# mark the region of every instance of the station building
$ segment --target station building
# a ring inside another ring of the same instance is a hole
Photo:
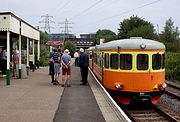
[[[35,62],[35,48],[37,48],[37,60],[41,59],[40,58],[40,31],[17,16],[10,12],[0,12],[0,52],[4,46],[5,47],[7,48],[7,68],[6,75],[7,85],[10,85],[10,62],[12,62],[11,56],[12,58],[12,52],[15,50],[19,50],[19,78],[21,78],[21,73],[22,55],[24,55],[26,66],[29,67],[29,63],[30,59],[33,63],[34,64]],[[37,47],[35,47],[35,44],[37,44]]]

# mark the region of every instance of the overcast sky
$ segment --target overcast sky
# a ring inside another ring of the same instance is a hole
[[[119,23],[126,19],[130,18],[133,15],[144,18],[144,20],[151,22],[157,30],[157,24],[159,27],[160,32],[165,25],[165,21],[171,17],[174,22],[174,26],[180,28],[180,0],[0,0],[0,12],[11,12],[25,21],[34,26],[39,26],[41,27],[45,25],[39,22],[44,20],[46,18],[40,17],[47,14],[54,17],[49,20],[56,22],[50,24],[54,29],[51,28],[51,33],[59,33],[63,31],[62,24],[58,24],[64,22],[67,17],[69,22],[74,24],[69,24],[71,33],[76,34],[77,36],[81,33],[93,33],[100,29],[109,29],[117,33],[117,28],[119,28]]]

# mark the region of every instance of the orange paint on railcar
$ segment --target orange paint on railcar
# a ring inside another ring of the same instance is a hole
[[[102,70],[98,65],[94,63],[93,66],[93,71],[100,82],[102,82]]]
[[[89,59],[89,66],[92,70],[92,59]]]
[[[104,80],[103,82],[105,87],[112,90],[122,91],[135,92],[153,92],[154,90],[154,86],[158,84],[163,84],[164,82],[164,77],[165,73],[163,72],[153,72],[149,73],[143,72],[119,72],[105,71],[104,74]],[[116,83],[119,83],[123,85],[125,87],[122,89],[117,89],[115,86]]]

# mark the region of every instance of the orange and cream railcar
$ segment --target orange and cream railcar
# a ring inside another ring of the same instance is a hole
[[[127,105],[135,101],[141,101],[146,100],[150,101],[154,104],[156,104],[158,100],[163,93],[166,87],[165,80],[165,45],[157,41],[147,39],[137,38],[131,38],[127,39],[117,40],[102,44],[89,49],[88,50],[90,57],[89,65],[92,70],[103,86],[107,89],[112,93],[114,93],[116,98],[122,103]]]

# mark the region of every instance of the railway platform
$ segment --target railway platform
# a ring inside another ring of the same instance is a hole
[[[7,86],[6,87],[5,78],[0,78],[0,118],[1,122],[33,122],[31,121],[38,122],[97,122],[119,122],[126,121],[123,116],[118,114],[118,113],[113,107],[113,106],[106,97],[106,96],[98,85],[94,80],[94,79],[89,71],[88,84],[89,85],[83,86],[80,85],[81,75],[80,77],[79,67],[75,67],[73,63],[71,70],[72,70],[71,74],[71,87],[64,87],[53,85],[51,83],[51,78],[48,74],[48,67],[42,67],[34,72],[30,72],[30,73],[27,79],[21,79],[11,78],[11,85]]]

